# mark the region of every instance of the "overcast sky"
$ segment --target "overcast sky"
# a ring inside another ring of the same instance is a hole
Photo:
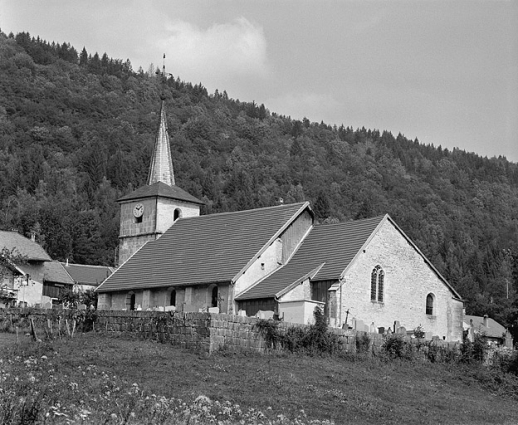
[[[185,81],[200,82],[211,92],[226,90],[230,97],[264,104],[270,111],[300,119],[304,117],[316,122],[391,131],[395,136],[400,132],[409,138],[449,148],[457,147],[489,157],[502,155],[518,163],[518,1],[510,0],[429,1],[425,0],[392,1],[260,0],[158,0],[154,1],[104,0],[52,0],[40,1],[0,0],[0,28],[5,34],[25,31],[49,41],[69,42],[79,51],[85,46],[89,53],[106,53],[111,57],[131,61],[135,71],[141,66],[146,71],[151,63],[162,67],[162,53],[166,53],[166,70]]]

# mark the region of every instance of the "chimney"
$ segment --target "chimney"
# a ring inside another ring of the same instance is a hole
[[[70,266],[69,265],[69,261],[67,257],[66,259],[66,267]]]
[[[30,234],[30,238],[32,242],[36,242],[36,232],[33,230],[31,230]]]
[[[484,327],[488,328],[488,316],[489,315],[485,314],[483,319],[483,323]]]

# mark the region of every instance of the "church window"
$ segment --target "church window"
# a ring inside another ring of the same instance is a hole
[[[372,270],[371,277],[371,301],[376,303],[376,301],[381,303],[384,302],[384,272],[379,265]]]
[[[208,289],[208,299],[207,301],[208,307],[218,307],[219,297],[219,289],[217,285],[210,285]]]
[[[129,310],[135,310],[135,306],[136,298],[135,293],[131,292],[133,293],[129,293],[126,298],[126,309]]]
[[[169,305],[174,306],[176,306],[176,291],[177,290],[173,289],[170,294],[170,300]]]
[[[180,218],[181,218],[182,214],[181,210],[178,208],[177,207],[174,211],[174,221],[175,221]]]
[[[218,287],[216,286],[215,285],[212,291],[212,298],[211,296],[212,302],[212,307],[217,307],[218,305]]]
[[[143,216],[139,216],[141,217],[135,217],[135,223],[142,223],[143,219]]]
[[[429,315],[433,315],[434,313],[434,298],[433,294],[428,294],[426,298],[426,314]]]

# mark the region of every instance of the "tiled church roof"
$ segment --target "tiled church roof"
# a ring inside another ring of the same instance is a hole
[[[96,290],[100,292],[107,292],[173,286],[184,286],[217,282],[231,282],[242,271],[244,267],[280,234],[301,212],[309,207],[309,202],[299,203],[235,212],[224,213],[178,219],[158,240],[147,243],[102,284]]]
[[[311,279],[312,281],[331,280],[337,280],[382,221],[384,216],[361,220],[316,226],[305,239],[298,250],[286,265],[254,286],[244,293],[235,298],[241,300],[261,298],[273,298],[289,285],[302,278],[321,265],[324,264]]]

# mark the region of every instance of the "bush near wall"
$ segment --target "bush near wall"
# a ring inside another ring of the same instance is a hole
[[[65,323],[70,328],[76,323],[76,333],[91,330],[116,337],[120,336],[142,339],[150,339],[197,351],[210,353],[218,350],[267,352],[271,351],[308,352],[326,352],[330,353],[338,351],[352,354],[363,353],[370,355],[379,355],[387,338],[383,335],[342,329],[296,324],[223,314],[145,311],[103,311],[54,309],[50,310],[27,308],[23,309],[0,309],[0,330],[15,332],[16,328],[23,332],[29,332],[31,328],[31,319],[40,336],[47,336],[52,328],[54,336],[59,327],[66,336]],[[459,346],[445,341],[433,341],[433,347]],[[400,336],[409,344],[418,344],[415,340]],[[270,328],[276,332],[265,333],[265,328]]]

